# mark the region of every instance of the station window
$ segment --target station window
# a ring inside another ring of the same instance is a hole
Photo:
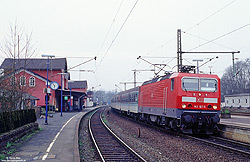
[[[30,77],[29,81],[29,85],[30,87],[34,87],[35,85],[35,78],[34,77]]]
[[[234,103],[234,99],[232,99],[232,103]]]
[[[20,85],[22,86],[26,86],[26,77],[25,76],[21,76],[20,79]]]
[[[247,100],[248,99],[245,99],[246,103],[248,103]]]
[[[239,98],[239,102],[240,104],[240,100]]]
[[[12,76],[10,79],[10,85],[15,85],[16,81],[16,77]]]

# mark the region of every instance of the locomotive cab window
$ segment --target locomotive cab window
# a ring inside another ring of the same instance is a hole
[[[198,91],[199,89],[199,83],[198,85],[199,81],[198,78],[183,78],[182,81],[182,89],[186,91]]]
[[[205,79],[201,78],[200,81],[201,87],[200,85],[200,90],[203,91],[209,91],[213,92],[217,90],[217,80],[213,79]]]
[[[213,92],[217,91],[217,81],[216,79],[204,78],[183,78],[182,81],[182,89],[186,91],[202,91]]]

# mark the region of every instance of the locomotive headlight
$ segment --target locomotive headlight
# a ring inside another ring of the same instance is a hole
[[[186,108],[186,104],[182,104],[182,108]]]
[[[213,109],[217,109],[217,105],[215,105],[214,104]]]

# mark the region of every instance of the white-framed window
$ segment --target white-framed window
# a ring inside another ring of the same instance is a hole
[[[26,86],[26,77],[25,76],[21,76],[20,79],[20,85],[22,86]]]
[[[30,87],[34,87],[35,85],[35,77],[32,77],[32,75],[29,79],[29,85]]]
[[[16,83],[16,77],[12,76],[10,79],[10,85],[15,85]]]

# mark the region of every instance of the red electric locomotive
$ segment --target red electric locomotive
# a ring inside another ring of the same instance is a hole
[[[151,80],[144,82],[141,86],[125,91],[121,92],[114,96],[111,102],[111,107],[141,120],[151,122],[189,134],[213,134],[217,129],[217,123],[219,122],[220,108],[220,80],[218,76],[209,74],[178,73],[177,73],[171,73],[173,74],[168,74],[162,77],[157,77]]]

